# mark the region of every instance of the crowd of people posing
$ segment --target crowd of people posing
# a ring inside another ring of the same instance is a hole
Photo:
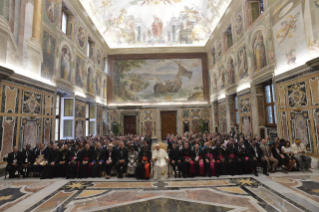
[[[9,174],[9,178],[14,178],[17,171],[23,178],[29,177],[31,172],[34,176],[39,175],[42,179],[59,177],[74,178],[101,177],[101,172],[105,170],[105,178],[110,179],[112,168],[116,170],[118,177],[122,178],[124,174],[139,179],[149,179],[151,175],[151,165],[155,163],[161,158],[171,165],[174,177],[181,177],[210,176],[253,174],[258,177],[257,166],[262,167],[263,173],[268,176],[268,172],[273,173],[279,168],[286,173],[294,171],[310,172],[311,157],[307,156],[305,146],[297,138],[291,147],[290,142],[276,137],[272,142],[269,137],[262,139],[258,136],[252,137],[233,132],[229,134],[206,133],[202,134],[166,135],[167,153],[157,145],[152,151],[152,140],[151,135],[133,135],[117,136],[111,135],[82,137],[75,140],[66,140],[55,143],[50,143],[46,146],[42,143],[38,143],[31,149],[30,143],[26,145],[22,152],[15,146],[12,153],[8,153],[6,170]],[[159,175],[155,170],[154,179]]]

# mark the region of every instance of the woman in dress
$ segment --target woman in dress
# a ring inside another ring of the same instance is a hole
[[[135,175],[136,168],[137,166],[138,154],[135,150],[134,144],[131,144],[130,146],[130,150],[128,154],[128,158],[127,173],[129,175]]]
[[[291,172],[296,162],[293,156],[293,153],[291,148],[290,143],[289,141],[286,141],[285,146],[282,147],[282,152],[285,157],[285,161],[287,166],[288,166],[289,171]]]
[[[285,157],[280,151],[278,148],[278,141],[277,143],[275,138],[275,142],[272,145],[271,149],[274,159],[275,157],[278,161],[279,166],[281,165],[283,172],[288,173],[287,167],[286,167],[284,163]]]

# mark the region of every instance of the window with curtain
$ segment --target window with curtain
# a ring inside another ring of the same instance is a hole
[[[68,138],[70,139],[74,138],[74,106],[75,108],[74,101],[75,101],[74,98],[67,97],[63,97],[62,99],[63,105],[62,103],[63,109],[63,113],[61,117],[62,120],[61,124],[64,126],[62,126],[62,130],[63,130],[61,134],[63,138],[64,139]]]
[[[73,116],[73,99],[65,99],[64,102],[64,116]]]
[[[272,126],[277,124],[276,110],[275,103],[275,96],[272,82],[267,84],[266,83],[264,87],[265,103],[266,121],[267,125],[272,125]]]

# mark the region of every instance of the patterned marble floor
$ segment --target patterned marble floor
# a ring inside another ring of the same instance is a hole
[[[0,211],[25,211],[29,212],[62,211],[68,212],[83,211],[94,211],[125,212],[132,211],[161,212],[194,211],[198,212],[205,211],[283,211],[293,212],[298,211],[319,211],[319,171],[315,171],[311,174],[297,173],[284,174],[277,173],[268,177],[263,175],[256,178],[248,175],[234,177],[226,176],[219,178],[169,179],[165,181],[137,181],[132,178],[121,180],[115,178],[110,181],[102,179],[74,180],[56,179],[48,181],[41,181],[37,179],[19,180],[0,180]]]

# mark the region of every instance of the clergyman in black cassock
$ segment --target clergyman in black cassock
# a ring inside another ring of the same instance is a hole
[[[190,162],[192,161],[191,156],[192,158],[192,152],[190,148],[189,147],[188,143],[186,143],[185,142],[184,147],[182,150],[182,157],[183,173],[183,177],[185,178],[189,176],[190,176]]]
[[[101,171],[104,165],[105,161],[104,150],[102,148],[101,143],[98,143],[97,146],[96,150],[94,151],[93,156],[91,168],[91,177],[101,177]]]
[[[236,174],[237,170],[238,153],[236,148],[234,147],[232,142],[229,142],[225,151],[225,157],[227,161],[228,165],[228,173],[233,176]]]
[[[251,173],[252,167],[252,159],[250,158],[248,153],[243,143],[243,142],[242,138],[238,143],[237,152],[238,150],[238,174],[247,174]]]
[[[195,148],[192,152],[192,160],[193,158],[196,174],[196,176],[200,176],[205,174],[204,165],[203,159],[204,159],[203,151],[199,149],[199,144],[197,144],[196,143]]]
[[[218,165],[215,170],[216,172],[216,177],[218,172],[218,175],[225,174],[227,174],[227,162],[225,158],[225,151],[221,146],[221,145],[220,141],[217,141],[217,145],[216,147],[213,151],[214,158],[216,162]]]
[[[59,152],[58,159],[56,164],[56,168],[55,173],[56,173],[56,177],[66,177],[67,166],[69,162],[70,158],[70,153],[71,153],[69,149],[67,144],[65,144],[62,151]]]
[[[113,148],[113,144],[109,144],[108,146],[108,150],[106,150],[105,154],[104,152],[105,156],[105,161],[106,159],[105,166],[105,170],[106,174],[105,178],[108,179],[110,178],[111,171],[113,166],[116,164],[117,158],[117,152],[115,148]]]
[[[26,149],[22,151],[20,159],[19,172],[23,177],[23,178],[28,177],[29,177],[29,174],[31,171],[32,170],[35,158],[34,152],[31,150],[31,146],[32,145],[28,144],[26,145]]]
[[[126,172],[126,168],[128,160],[128,152],[127,148],[124,147],[124,143],[122,141],[120,144],[120,147],[117,152],[117,161],[116,166],[118,174],[118,178],[122,178],[124,173]]]
[[[80,155],[80,153],[79,146],[75,146],[75,147],[74,151],[71,151],[68,166],[67,164],[67,169],[66,178],[75,178],[77,177],[77,173],[80,163],[79,159]]]
[[[13,152],[9,153],[8,156],[7,160],[7,164],[6,168],[9,173],[9,178],[14,178],[15,176],[16,178],[15,173],[18,169],[20,161],[21,153],[22,152],[19,152],[17,147],[16,145],[13,149]]]
[[[170,163],[173,168],[173,169],[175,173],[175,179],[177,176],[176,167],[177,165],[179,172],[179,177],[178,175],[179,179],[181,174],[182,168],[182,158],[181,153],[177,147],[177,144],[175,143],[173,143],[169,153]]]
[[[151,150],[150,152],[149,148],[147,144],[143,146],[143,149],[141,149],[138,158],[138,162],[136,170],[136,178],[139,179],[149,179],[150,175],[151,165],[150,160],[151,162],[152,155]]]
[[[89,176],[90,166],[93,156],[93,152],[90,148],[90,146],[91,145],[87,144],[85,145],[85,149],[81,151],[80,166],[80,170],[79,177],[82,178],[87,178]]]
[[[58,145],[54,144],[52,145],[52,149],[49,150],[48,162],[43,168],[41,179],[51,178],[51,179],[55,177],[55,164],[57,163],[59,154],[59,149],[58,151],[57,146]]]

